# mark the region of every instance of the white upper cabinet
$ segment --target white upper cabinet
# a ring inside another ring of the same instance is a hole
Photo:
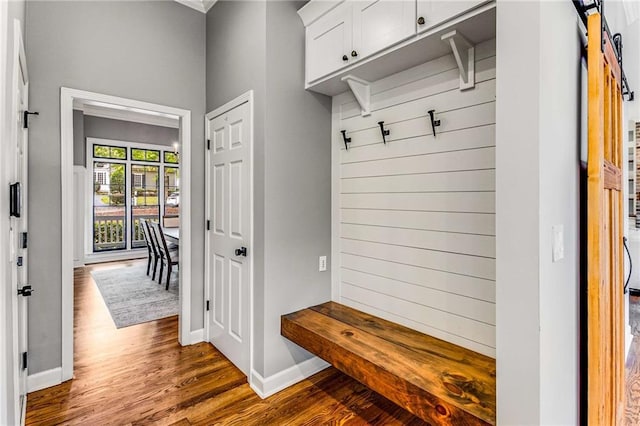
[[[329,74],[341,68],[350,62],[352,46],[352,8],[350,3],[342,3],[317,20],[307,27],[306,40],[306,73],[307,81],[310,82]]]
[[[418,33],[425,31],[441,23],[460,15],[473,8],[487,1],[488,0],[417,0],[417,29]]]
[[[416,15],[415,0],[369,0],[367,1],[353,1],[353,47],[350,55],[352,59],[363,58],[378,52],[390,46],[406,39],[415,34],[415,23]]]

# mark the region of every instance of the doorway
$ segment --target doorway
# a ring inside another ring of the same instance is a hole
[[[191,180],[190,174],[191,166],[191,111],[119,97],[62,87],[61,92],[61,158],[62,256],[62,382],[73,378],[73,335],[74,263],[74,179],[74,163],[73,112],[74,102],[99,104],[130,111],[172,116],[179,120],[179,143],[181,150],[181,167],[184,171],[181,177],[181,187],[180,198],[181,212],[179,220],[180,235],[179,270],[179,307],[178,336],[181,345],[192,344],[191,327]]]
[[[206,132],[208,146],[206,168],[206,200],[207,228],[205,264],[205,298],[209,307],[205,321],[206,338],[246,375],[250,374],[252,363],[253,273],[253,167],[253,92],[250,91],[206,115]]]

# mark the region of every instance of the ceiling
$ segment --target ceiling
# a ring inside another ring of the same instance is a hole
[[[174,0],[179,3],[198,11],[206,14],[216,2],[218,0]]]

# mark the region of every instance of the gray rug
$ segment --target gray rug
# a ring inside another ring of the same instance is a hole
[[[159,284],[146,275],[146,263],[142,265],[137,265],[115,269],[99,270],[91,272],[114,322],[117,328],[120,328],[177,315],[179,311],[178,282],[178,272],[176,267],[173,271],[170,282],[169,291],[165,290],[166,270],[164,274],[163,284]]]

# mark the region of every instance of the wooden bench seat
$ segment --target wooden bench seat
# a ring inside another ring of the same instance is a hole
[[[334,302],[329,302],[281,316],[281,334],[293,342],[322,358],[340,370],[424,420],[434,425],[494,425],[496,421],[496,397],[495,360],[472,351]]]

